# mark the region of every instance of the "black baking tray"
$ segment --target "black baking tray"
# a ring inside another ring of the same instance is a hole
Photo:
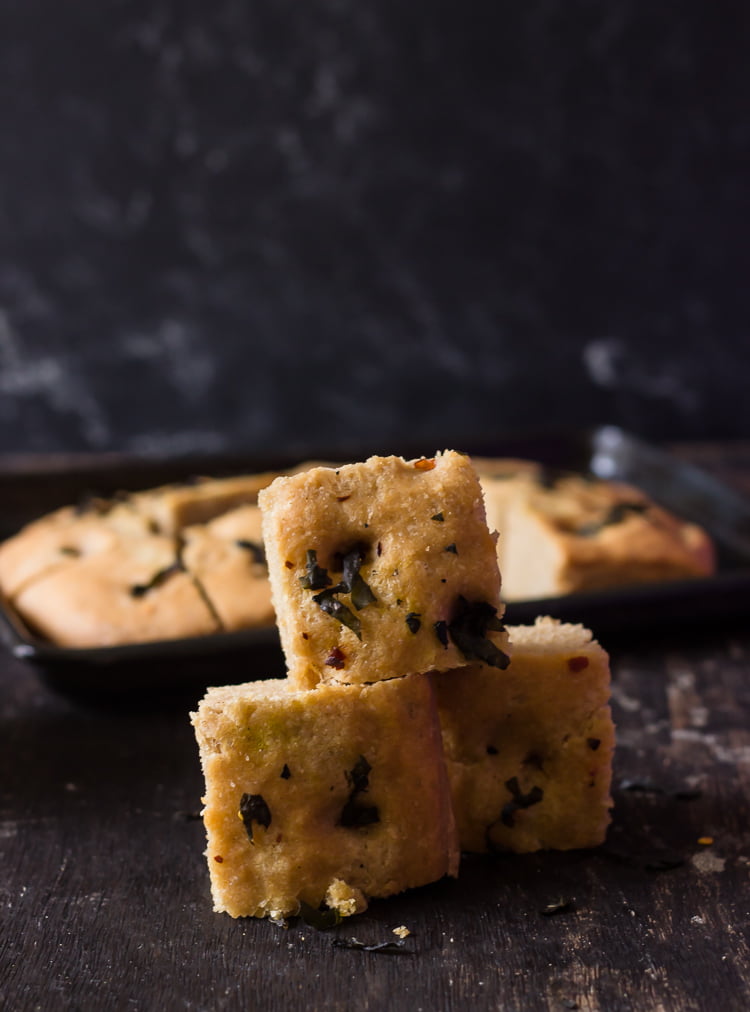
[[[713,536],[718,552],[718,572],[709,578],[634,585],[610,590],[510,603],[505,613],[508,624],[524,624],[543,614],[587,625],[600,640],[623,633],[641,635],[676,625],[741,619],[750,616],[750,502],[706,473],[616,427],[608,426],[584,432],[532,433],[502,437],[459,449],[481,456],[510,456],[534,460],[551,467],[631,482],[681,517],[699,523]],[[0,636],[14,657],[33,666],[54,689],[91,698],[126,697],[146,693],[150,699],[200,691],[206,686],[283,676],[284,663],[275,627],[209,636],[100,648],[59,648],[34,636],[7,603],[0,610]],[[379,446],[319,449],[276,457],[258,454],[160,459],[107,456],[44,461],[42,466],[6,470],[0,474],[0,539],[9,536],[33,518],[92,493],[107,495],[122,489],[137,490],[201,474],[214,476],[282,469],[306,459],[347,461],[363,459],[371,454],[431,455],[442,446]]]

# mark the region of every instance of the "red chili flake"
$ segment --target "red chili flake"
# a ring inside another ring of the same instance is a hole
[[[423,471],[427,471],[431,470],[435,468],[436,464],[434,459],[429,459],[423,458],[414,462],[415,469]]]
[[[334,647],[329,655],[326,659],[325,664],[334,668],[339,669],[343,668],[345,664],[345,655],[338,647]]]
[[[291,561],[287,560],[285,562],[285,567],[288,569],[293,569],[294,565]]]
[[[379,540],[376,547],[376,553],[379,558],[382,554],[382,544]]]
[[[307,632],[303,632],[302,634],[302,638],[305,640],[307,640],[309,639],[309,635]]]
[[[219,855],[214,855],[214,860],[218,863],[222,863],[223,861],[223,857]]]
[[[589,659],[584,656],[576,656],[568,659],[568,666],[571,672],[577,673],[583,670],[589,666]]]
[[[336,497],[338,502],[342,502],[347,501],[350,497],[351,499],[351,494],[346,494],[348,495],[338,496]]]

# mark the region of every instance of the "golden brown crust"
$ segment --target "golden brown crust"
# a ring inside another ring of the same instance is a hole
[[[67,567],[53,569],[27,585],[16,597],[16,607],[30,626],[39,634],[63,647],[96,647],[209,634],[218,631],[217,622],[192,578],[179,564],[174,539],[154,535],[149,537],[118,542]]]
[[[275,471],[222,478],[199,477],[189,483],[167,485],[136,494],[132,497],[136,509],[143,515],[150,519],[160,533],[176,535],[188,526],[206,523],[238,506],[257,503],[258,492],[271,482],[280,473]]]
[[[643,492],[627,484],[546,470],[529,462],[481,460],[478,464],[487,506],[488,523],[499,531],[498,552],[505,600],[532,599],[636,583],[708,576],[715,572],[715,552],[711,538],[701,527],[684,521],[651,501]]]
[[[271,592],[260,529],[260,512],[257,506],[245,505],[236,508],[206,524],[187,527],[183,533],[184,543],[182,558],[186,568],[200,585],[225,631],[231,631],[273,625],[275,616],[271,600]]]

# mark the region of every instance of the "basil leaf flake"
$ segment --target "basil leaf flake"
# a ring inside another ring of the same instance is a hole
[[[313,601],[326,613],[354,632],[357,637],[361,640],[361,623],[358,617],[340,601],[335,596],[335,587],[321,592],[313,597]]]
[[[503,670],[507,668],[510,662],[510,657],[497,647],[487,636],[488,631],[504,631],[504,626],[497,615],[497,610],[485,601],[470,602],[460,595],[452,618],[448,624],[448,632],[456,646],[465,658],[481,661],[488,665]]]
[[[315,590],[321,590],[331,585],[332,581],[326,569],[317,565],[317,552],[313,548],[306,551],[306,575],[300,578],[300,583],[304,589]]]
[[[264,828],[268,828],[272,822],[270,810],[262,795],[243,793],[240,800],[239,813],[245,827],[250,842],[254,844],[253,833],[253,822]]]

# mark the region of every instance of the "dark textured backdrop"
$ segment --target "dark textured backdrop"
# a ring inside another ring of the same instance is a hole
[[[153,452],[302,446],[346,440],[466,444],[479,433],[613,421],[651,438],[750,435],[750,300],[748,296],[750,7],[744,2],[614,3],[559,0],[454,4],[420,0],[216,0],[211,4],[158,0],[4,0],[0,11],[0,450],[117,449]]]

